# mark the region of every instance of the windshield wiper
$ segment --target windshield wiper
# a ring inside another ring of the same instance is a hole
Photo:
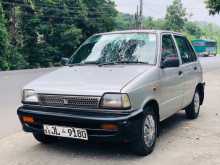
[[[76,66],[89,65],[97,65],[100,63],[96,61],[89,61],[87,62],[82,63],[70,64],[67,66],[71,67]]]
[[[100,66],[108,65],[112,65],[125,64],[150,64],[146,62],[130,61],[116,61],[118,62],[114,62],[102,63],[97,64]]]
[[[97,61],[89,61],[87,62],[81,63],[86,65],[87,64],[92,64],[96,65],[101,64]]]
[[[118,61],[115,63],[120,64],[150,64],[148,62],[134,61]]]
[[[78,63],[75,64],[68,64],[67,66],[71,67],[76,66],[80,66],[84,64]]]
[[[116,62],[108,62],[104,63],[100,63],[98,64],[99,66],[110,65],[116,65],[118,63]]]

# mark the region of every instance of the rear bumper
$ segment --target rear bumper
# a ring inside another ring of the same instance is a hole
[[[88,113],[84,112],[83,114],[71,113],[61,113],[57,111],[59,110],[54,111],[54,109],[50,109],[41,107],[23,107],[18,108],[17,112],[23,128],[24,132],[31,132],[44,133],[43,129],[43,125],[45,124],[61,126],[81,128],[86,129],[88,133],[89,140],[95,139],[93,140],[120,141],[127,141],[127,142],[135,140],[137,133],[137,128],[141,121],[142,116],[142,111],[135,111],[130,113],[124,114],[100,114],[102,113],[96,114]],[[101,128],[101,124],[114,124],[118,126],[118,130],[108,130]],[[30,116],[34,118],[35,124],[30,124],[24,123],[22,120],[22,116]]]

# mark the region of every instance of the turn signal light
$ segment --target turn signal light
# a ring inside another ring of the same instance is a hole
[[[118,126],[115,124],[102,124],[101,127],[103,129],[112,131],[115,130],[113,131],[118,130]]]
[[[34,122],[34,118],[30,116],[22,116],[22,119],[24,123],[33,124]]]

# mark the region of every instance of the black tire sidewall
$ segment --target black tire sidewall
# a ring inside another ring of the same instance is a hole
[[[132,147],[137,155],[144,156],[149,155],[154,149],[156,143],[157,135],[157,130],[158,124],[155,113],[154,112],[152,108],[153,107],[147,107],[145,111],[144,110],[142,119],[139,124],[141,124],[138,127],[138,132],[137,139],[133,144],[132,142]],[[152,115],[154,119],[155,123],[155,132],[154,141],[152,145],[153,146],[148,147],[145,143],[144,136],[144,129],[146,117],[149,115]]]
[[[187,118],[191,119],[195,119],[198,118],[200,111],[200,105],[199,108],[198,112],[195,112],[195,105],[194,101],[196,93],[198,93],[199,97],[200,95],[198,91],[199,90],[196,90],[194,95],[193,100],[189,107],[186,108],[186,112]]]

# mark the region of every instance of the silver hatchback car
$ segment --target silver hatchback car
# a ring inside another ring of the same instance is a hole
[[[134,30],[128,31],[96,34],[83,43],[70,59],[63,59],[66,65],[63,67],[36,80],[24,87],[22,101],[23,105],[18,110],[18,115],[22,124],[24,131],[28,132],[32,132],[35,138],[42,143],[46,143],[63,138],[69,138],[87,141],[88,140],[94,140],[119,141],[131,144],[133,151],[140,155],[148,155],[153,151],[159,131],[159,123],[174,114],[180,110],[185,109],[187,118],[194,119],[198,117],[204,98],[204,86],[202,69],[197,57],[189,41],[182,34],[168,31],[146,30]]]

